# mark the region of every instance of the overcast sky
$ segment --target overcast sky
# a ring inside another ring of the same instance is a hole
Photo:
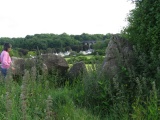
[[[64,33],[78,35],[83,33],[94,34],[119,33],[122,28],[128,24],[125,20],[129,11],[133,9],[135,6],[126,0],[0,0],[0,37],[24,37],[27,35],[31,35],[45,33],[49,33],[60,34]]]

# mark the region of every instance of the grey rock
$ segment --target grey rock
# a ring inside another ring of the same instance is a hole
[[[132,67],[133,59],[133,49],[131,44],[126,39],[122,38],[117,35],[113,35],[108,44],[106,51],[106,53],[102,68],[102,70],[108,77],[112,79],[113,78],[119,75],[121,68],[123,67],[127,69],[130,69],[131,65]]]

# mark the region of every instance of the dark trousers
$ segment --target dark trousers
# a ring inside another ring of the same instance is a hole
[[[1,68],[1,72],[4,77],[6,77],[7,73],[7,69],[5,68]]]

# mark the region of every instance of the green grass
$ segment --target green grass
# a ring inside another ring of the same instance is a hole
[[[76,56],[79,57],[86,57],[87,59],[91,59],[95,57],[94,55],[85,55],[81,56]],[[95,66],[92,65],[94,64],[85,64],[87,69],[95,67]],[[69,56],[71,57],[66,56],[68,57],[65,57],[66,62],[67,61],[74,58],[75,57]],[[69,63],[69,67],[72,67],[73,64]],[[105,57],[104,55],[103,57]],[[75,61],[74,63],[76,63]]]
[[[143,101],[140,99],[138,99],[132,104],[133,110],[130,114],[129,109],[127,102],[123,103],[125,101],[118,101],[113,105],[108,105],[107,101],[111,98],[106,99],[105,96],[106,94],[103,93],[105,86],[103,88],[103,82],[98,82],[101,88],[98,89],[102,92],[97,91],[94,85],[96,82],[91,80],[90,83],[86,83],[87,81],[91,79],[91,76],[85,79],[85,86],[81,82],[72,87],[68,86],[61,88],[49,87],[50,81],[46,80],[43,85],[41,82],[32,81],[28,81],[26,88],[26,93],[22,90],[24,86],[23,87],[17,83],[13,81],[14,82],[1,83],[0,90],[0,119],[7,120],[27,119],[28,120],[44,120],[48,115],[51,119],[64,120],[113,120],[120,119],[125,120],[136,119],[153,119],[158,120],[160,116],[158,112],[160,108],[157,103],[157,95],[153,90],[149,99],[142,105]],[[100,110],[106,109],[112,112],[105,112],[104,116],[100,115],[102,111]],[[49,110],[47,107],[48,96],[51,96]],[[21,99],[21,93],[26,94],[24,100]],[[83,89],[86,85],[87,91],[83,90]],[[24,103],[26,103],[26,107],[22,107]],[[99,101],[99,105],[94,105]],[[48,112],[52,114],[49,116]],[[77,104],[77,102],[80,103],[81,104]],[[95,103],[94,98],[96,101]],[[25,113],[24,115],[23,110]],[[90,99],[93,98],[93,100]]]
[[[96,56],[92,55],[82,55],[78,56],[74,56],[77,57],[86,57],[88,59],[94,58]],[[69,61],[68,60],[72,58],[73,58],[73,56],[67,57],[69,56],[65,57],[65,60]],[[103,57],[105,57],[104,55]]]
[[[1,104],[0,111],[0,119],[7,120],[18,120],[22,119],[33,120],[44,120],[48,115],[48,118],[62,120],[78,120],[99,120],[99,116],[94,116],[91,112],[84,108],[80,108],[76,106],[71,96],[71,91],[69,87],[59,88],[55,88],[53,83],[52,85],[54,86],[50,86],[50,81],[47,80],[43,81],[43,78],[39,78],[39,80],[37,81],[29,79],[29,78],[28,74],[25,74],[25,76],[23,80],[22,79],[22,84],[18,84],[17,82],[7,79],[7,81],[5,82],[1,82],[0,89],[0,106]],[[52,96],[50,100],[48,100],[48,96]],[[51,101],[48,104],[47,101]],[[24,96],[22,99],[22,95]],[[49,108],[46,106],[50,106]],[[47,114],[50,113],[52,114]]]
[[[57,86],[57,82],[62,78],[55,76],[47,76],[39,75],[37,80],[35,80],[35,76],[32,76],[36,73],[29,74],[27,70],[21,82],[12,81],[11,77],[7,78],[4,83],[1,79],[0,82],[0,120],[19,120],[23,119],[30,120],[42,120],[46,119],[67,120],[133,120],[149,119],[160,120],[159,108],[160,110],[159,99],[159,89],[156,89],[156,83],[152,81],[151,83],[148,82],[146,87],[146,81],[151,80],[144,77],[138,76],[130,78],[129,77],[121,79],[121,78],[110,80],[106,78],[104,74],[99,75],[99,70],[100,64],[85,64],[88,70],[86,74],[80,78],[75,79],[72,85],[69,84],[69,81],[66,82],[65,86]],[[130,89],[133,82],[135,89]]]

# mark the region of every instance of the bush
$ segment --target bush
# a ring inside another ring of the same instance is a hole
[[[25,49],[19,49],[18,51],[20,56],[26,56],[28,54],[29,50]]]
[[[105,56],[105,49],[100,50],[99,48],[99,50],[95,50],[92,54],[93,55],[98,55]]]

